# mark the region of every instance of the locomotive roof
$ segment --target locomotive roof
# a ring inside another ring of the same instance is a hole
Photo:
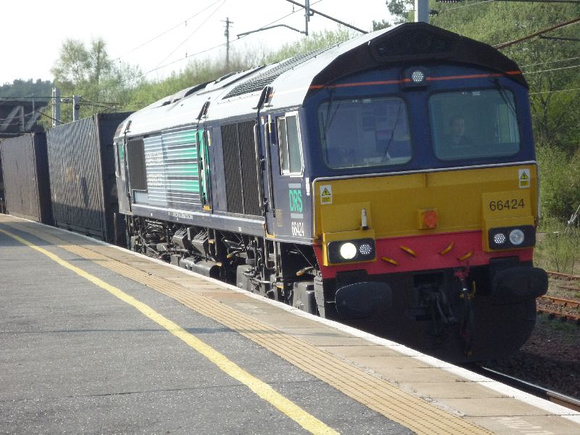
[[[331,84],[344,77],[360,71],[391,64],[414,65],[423,62],[451,61],[471,64],[502,73],[520,71],[516,64],[491,46],[424,23],[407,23],[401,25],[366,34],[329,48],[294,57],[272,65],[262,66],[246,71],[229,74],[215,81],[196,85],[160,100],[135,113],[129,118],[131,122],[129,134],[134,136],[194,123],[204,115],[208,120],[215,119],[233,118],[255,112],[261,93],[265,86],[270,86],[275,91],[269,107],[299,107],[306,97],[318,87]],[[511,78],[526,86],[525,80],[521,74],[510,74]]]

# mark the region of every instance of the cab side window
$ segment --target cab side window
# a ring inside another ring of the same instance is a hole
[[[144,143],[143,139],[135,139],[129,141],[127,144],[126,152],[129,176],[129,182],[131,190],[147,191],[147,173],[145,159]]]
[[[277,121],[279,149],[280,168],[282,174],[293,175],[301,175],[303,168],[299,126],[297,114],[288,114],[284,117],[279,117]]]

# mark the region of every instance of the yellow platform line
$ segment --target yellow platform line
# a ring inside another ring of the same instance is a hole
[[[489,434],[489,431],[454,414],[439,408],[422,399],[402,390],[395,385],[355,367],[333,355],[281,331],[266,325],[253,318],[208,297],[198,294],[167,278],[163,278],[150,273],[151,264],[147,259],[135,265],[135,256],[104,245],[78,246],[65,242],[62,238],[39,231],[29,227],[16,224],[20,230],[25,231],[84,258],[91,259],[100,265],[169,296],[194,310],[219,322],[274,353],[306,372],[314,376],[373,410],[419,434]],[[117,258],[132,261],[133,265],[123,264]],[[207,285],[207,281],[198,279],[198,283]],[[192,282],[197,279],[191,276]]]
[[[89,273],[73,265],[54,254],[8,231],[0,229],[0,232],[37,251],[69,270],[108,292],[136,309],[150,319],[187,344],[206,358],[228,375],[246,386],[258,396],[272,405],[311,433],[320,434],[337,434],[337,432],[277,392],[266,383],[251,375],[236,364],[192,334],[186,331],[178,325],[155,311],[151,307]]]

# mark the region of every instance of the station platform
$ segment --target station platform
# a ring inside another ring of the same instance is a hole
[[[320,318],[143,256],[70,232],[0,214],[0,434],[51,433],[315,434],[580,434],[580,413],[532,396],[389,341]]]

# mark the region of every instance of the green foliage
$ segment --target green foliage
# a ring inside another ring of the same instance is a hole
[[[209,59],[193,61],[189,63],[185,69],[178,73],[174,73],[163,80],[159,81],[142,81],[133,91],[123,106],[123,110],[138,110],[154,102],[176,93],[181,90],[191,87],[195,85],[215,80],[229,72],[234,71],[238,68],[245,69],[236,58],[231,60],[229,70],[222,62],[214,61]]]
[[[414,0],[391,0],[386,2],[388,10],[395,18],[394,24],[399,24],[411,21],[413,20],[414,12]]]
[[[373,31],[375,31],[386,28],[391,27],[393,24],[385,20],[380,21],[374,21],[373,19]]]
[[[352,30],[343,29],[335,31],[315,32],[308,37],[291,44],[284,44],[280,49],[273,53],[266,55],[264,59],[266,63],[274,63],[299,55],[312,52],[324,48],[336,45],[350,39],[359,33]]]
[[[122,63],[116,64],[110,59],[106,49],[106,43],[101,39],[94,39],[88,48],[80,41],[68,39],[63,44],[60,50],[60,56],[51,71],[54,75],[55,86],[59,87],[65,103],[74,95],[82,96],[81,102],[80,117],[84,118],[96,113],[114,110],[124,106],[129,98],[131,92],[142,82],[140,69]],[[62,120],[66,122],[72,118],[72,106],[64,104],[61,109]]]
[[[31,79],[26,81],[19,79],[18,80],[14,80],[12,84],[7,83],[1,86],[0,87],[0,98],[10,98],[19,99],[32,97],[35,98],[45,98],[51,96],[52,88],[52,83],[49,81],[43,81],[39,79],[35,81]]]
[[[580,149],[571,156],[565,151],[555,146],[542,146],[537,149],[538,159],[541,170],[541,207],[543,216],[555,218],[564,221],[568,220],[574,211],[580,204]]]
[[[572,274],[580,274],[580,227],[567,225],[554,219],[544,220],[542,227],[542,232],[539,238],[535,252],[535,264],[541,267],[558,272]]]

